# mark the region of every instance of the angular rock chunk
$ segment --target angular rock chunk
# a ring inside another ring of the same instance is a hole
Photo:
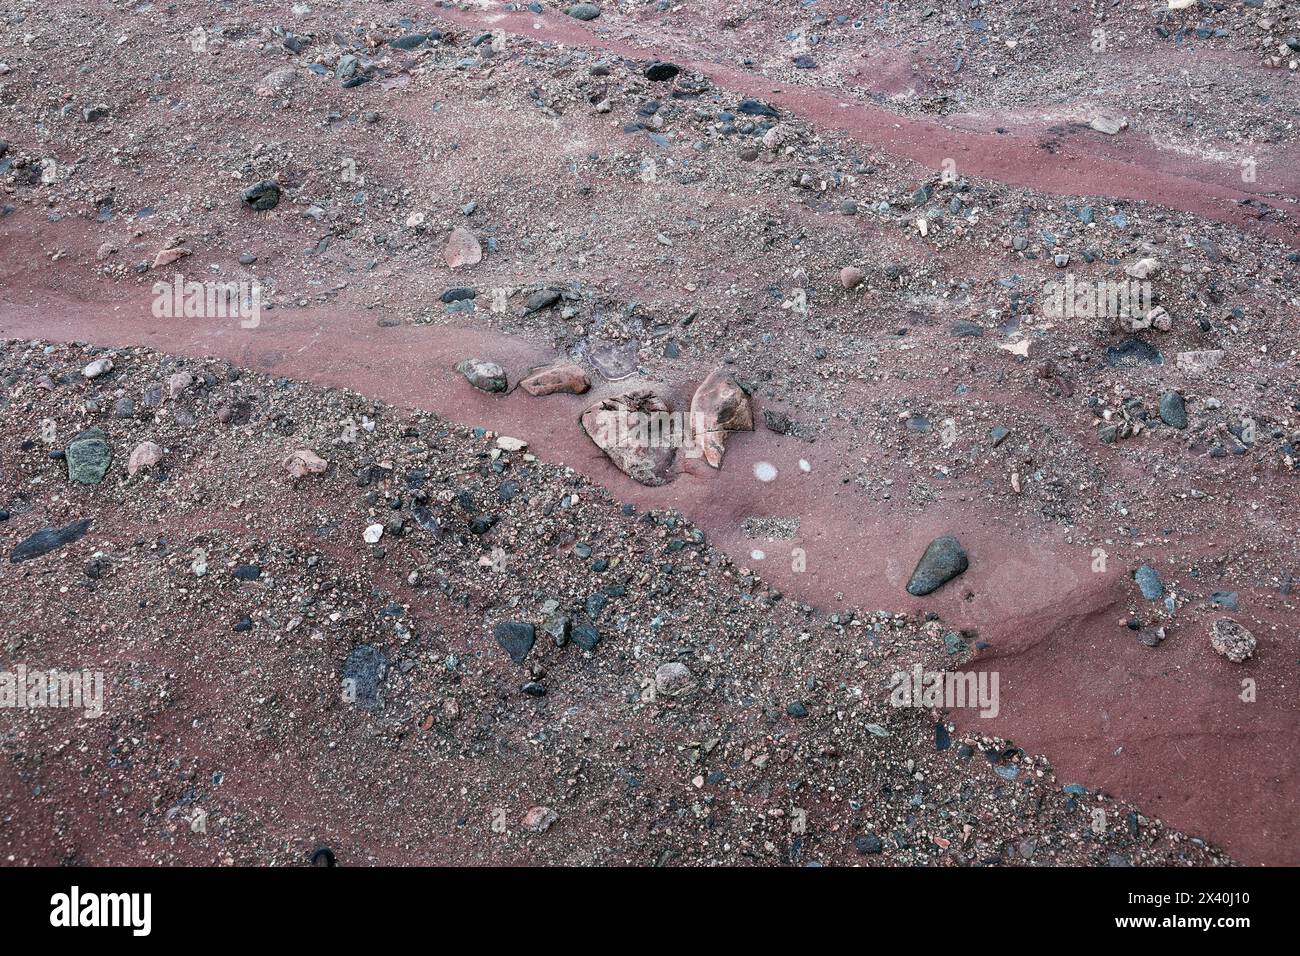
[[[163,449],[154,442],[146,441],[138,445],[129,456],[127,469],[128,475],[133,476],[142,469],[151,468],[159,463],[163,457]]]
[[[592,440],[619,469],[643,485],[660,487],[671,480],[669,473],[675,459],[676,449],[682,439],[679,429],[675,428],[670,410],[665,402],[649,390],[639,390],[596,402],[585,410],[581,417],[582,427]]]
[[[280,199],[281,189],[278,183],[273,180],[266,180],[253,185],[245,189],[241,195],[242,202],[251,208],[258,211],[266,211],[275,207]]]
[[[752,431],[754,427],[752,408],[747,393],[731,373],[723,367],[713,371],[697,389],[692,399],[691,410],[691,423],[695,442],[701,447],[706,463],[715,468],[720,468],[723,459],[727,432],[738,430]]]
[[[535,641],[535,628],[533,624],[521,622],[502,622],[495,627],[494,636],[497,642],[508,654],[513,662],[518,665],[523,663]]]
[[[465,266],[479,263],[482,259],[482,246],[473,234],[463,227],[458,226],[451,233],[444,248],[444,257],[449,267],[455,269]]]
[[[1188,422],[1185,401],[1179,392],[1171,390],[1164,393],[1161,397],[1159,407],[1160,418],[1165,424],[1177,429],[1186,429]]]
[[[291,452],[284,458],[282,463],[291,478],[298,479],[310,474],[316,474],[323,473],[327,468],[327,462],[310,450],[305,448],[300,448]]]
[[[595,627],[586,623],[580,623],[573,626],[570,635],[573,642],[586,651],[592,651],[600,641],[601,635]]]

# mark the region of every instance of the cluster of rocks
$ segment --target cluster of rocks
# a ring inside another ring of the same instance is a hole
[[[1132,574],[1143,599],[1163,604],[1163,619],[1166,623],[1144,624],[1140,618],[1134,617],[1126,622],[1130,630],[1137,632],[1139,642],[1148,647],[1157,647],[1169,636],[1168,625],[1173,621],[1179,605],[1176,593],[1167,588],[1158,571],[1151,564],[1143,564]],[[1232,618],[1216,618],[1209,628],[1210,644],[1214,651],[1234,663],[1243,663],[1254,655],[1257,644],[1254,634]],[[1210,604],[1215,608],[1234,610],[1239,609],[1239,595],[1235,592],[1216,592],[1210,596]]]
[[[708,375],[694,391],[688,417],[674,412],[667,401],[651,389],[639,389],[599,399],[582,411],[579,421],[585,433],[621,471],[645,486],[658,486],[671,482],[678,453],[701,458],[714,469],[722,467],[727,437],[733,431],[753,431],[754,417],[748,391],[727,367],[719,367]],[[558,393],[583,394],[590,388],[590,378],[580,365],[562,362],[530,371],[518,384],[528,395],[541,396]],[[472,386],[488,393],[504,393],[510,389],[506,371],[494,361],[468,357],[454,367]]]
[[[1102,407],[1098,404],[1093,406],[1093,412],[1104,421],[1098,428],[1098,438],[1102,443],[1109,444],[1138,435],[1152,424],[1152,418],[1140,398],[1132,397],[1123,402],[1117,411]],[[1188,428],[1188,416],[1185,399],[1178,390],[1167,390],[1159,396],[1157,415],[1160,422],[1178,431]]]

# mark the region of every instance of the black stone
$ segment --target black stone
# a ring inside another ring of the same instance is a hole
[[[570,633],[571,640],[585,651],[593,651],[601,639],[600,633],[593,625],[581,623],[572,626]]]
[[[737,112],[752,116],[780,117],[779,111],[773,107],[760,101],[752,99],[747,99],[741,101],[737,108]]]
[[[279,185],[273,180],[266,180],[250,186],[243,191],[241,197],[244,204],[258,211],[265,211],[275,208],[280,199],[281,190]]]
[[[428,34],[418,33],[411,33],[390,40],[390,46],[398,49],[409,50],[417,48],[427,42],[429,38]]]
[[[61,528],[47,527],[32,534],[17,545],[11,554],[10,562],[17,563],[38,557],[76,541],[85,535],[92,523],[92,519],[80,519]],[[6,519],[9,513],[5,512]]]
[[[509,655],[514,664],[522,664],[530,651],[535,641],[535,626],[529,623],[517,622],[502,622],[495,627],[494,635],[497,642]]]
[[[968,557],[957,538],[950,536],[942,536],[932,541],[918,562],[907,585],[907,592],[914,596],[928,595],[969,568]]]
[[[672,80],[679,74],[680,68],[672,63],[662,62],[655,62],[646,68],[644,74],[647,80],[659,82]]]
[[[877,835],[873,834],[866,834],[855,838],[854,842],[855,848],[860,855],[877,854],[881,853],[883,849],[883,843]]]

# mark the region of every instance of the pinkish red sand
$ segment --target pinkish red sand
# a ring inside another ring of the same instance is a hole
[[[148,298],[116,296],[106,287],[103,301],[75,301],[60,294],[46,269],[22,264],[22,248],[52,241],[52,227],[8,220],[0,233],[0,261],[6,263],[0,307],[0,337],[86,341],[104,345],[140,344],[179,355],[220,357],[252,369],[349,389],[401,406],[433,410],[445,417],[522,438],[543,459],[569,465],[641,508],[674,508],[708,531],[715,543],[802,601],[833,610],[838,592],[855,607],[938,611],[949,624],[974,629],[991,646],[976,657],[976,666],[1000,671],[1005,705],[993,721],[957,713],[957,724],[998,734],[1051,755],[1062,776],[1136,800],[1170,824],[1211,838],[1244,863],[1283,865],[1300,863],[1297,822],[1289,810],[1300,798],[1300,760],[1293,742],[1300,704],[1291,694],[1268,694],[1247,707],[1237,700],[1239,673],[1190,642],[1170,646],[1159,657],[1132,641],[1118,644],[1113,635],[1125,613],[1126,559],[1116,552],[1107,574],[1090,573],[1091,554],[1044,526],[1012,526],[958,503],[930,510],[922,521],[888,512],[864,513],[860,499],[842,492],[838,474],[844,451],[832,441],[807,445],[762,429],[730,437],[724,473],[692,461],[674,484],[647,489],[618,472],[576,427],[578,415],[598,395],[627,387],[603,385],[585,396],[555,395],[542,402],[517,391],[505,398],[473,390],[451,367],[466,355],[491,355],[516,382],[526,370],[554,359],[548,346],[518,337],[504,337],[472,327],[377,328],[369,318],[326,309],[275,313],[250,334],[151,316]],[[912,559],[931,539],[955,527],[971,556],[971,570],[942,593],[921,599],[904,595]],[[752,514],[799,514],[800,534],[788,543],[807,552],[807,572],[794,573],[786,553],[760,563],[748,560],[754,544],[741,533],[742,520]],[[1259,662],[1251,675],[1263,686],[1288,687],[1300,679],[1298,661],[1277,654]],[[1295,627],[1295,615],[1262,589],[1246,596],[1267,623],[1286,631]],[[688,403],[694,383],[680,381],[664,392],[678,408]],[[766,483],[750,479],[760,461],[775,466],[777,479]]]
[[[1296,746],[1300,661],[1292,648],[1297,628],[1296,597],[1283,587],[1239,586],[1255,630],[1277,638],[1277,649],[1251,662],[1250,676],[1262,689],[1257,703],[1238,701],[1242,673],[1192,640],[1168,642],[1156,653],[1116,634],[1130,609],[1133,565],[1166,557],[1180,566],[1251,550],[1251,525],[1219,510],[1185,527],[1175,547],[1120,540],[1110,548],[1108,571],[1092,573],[1092,545],[1116,531],[1103,519],[1072,537],[1051,521],[1009,517],[975,494],[945,496],[919,515],[891,502],[866,500],[843,477],[860,451],[833,437],[806,443],[762,429],[731,437],[722,472],[694,461],[666,488],[644,488],[615,470],[577,428],[578,413],[596,398],[623,390],[627,383],[597,385],[588,396],[489,396],[471,389],[451,367],[469,354],[491,357],[516,381],[523,370],[556,359],[554,344],[540,337],[501,334],[482,323],[380,326],[354,303],[274,310],[255,328],[152,317],[147,284],[113,283],[94,274],[98,248],[112,229],[75,214],[51,223],[33,208],[0,219],[0,337],[146,346],[177,355],[222,357],[248,368],[339,387],[523,438],[546,461],[566,463],[642,508],[676,508],[710,533],[711,540],[788,593],[831,613],[838,606],[936,611],[953,626],[976,630],[988,645],[975,664],[1001,672],[1004,706],[995,721],[955,716],[1049,756],[1061,776],[1133,799],[1169,824],[1221,844],[1241,863],[1300,864],[1300,760]],[[640,60],[667,58],[732,93],[771,102],[819,132],[840,131],[872,153],[934,171],[952,157],[964,175],[1027,188],[1049,196],[1128,199],[1230,225],[1252,241],[1300,247],[1294,210],[1300,187],[1300,144],[1285,140],[1260,155],[1257,180],[1244,182],[1236,164],[1163,147],[1147,134],[1109,138],[1080,124],[992,108],[933,117],[904,114],[854,95],[734,66],[742,41],[714,56],[689,26],[638,33],[637,21],[608,13],[589,25],[548,10],[545,17],[419,5],[414,8],[470,32],[502,28],[515,36]],[[918,600],[903,592],[913,559],[932,537],[956,530],[971,556],[971,570],[937,594]],[[917,399],[951,397],[953,382],[941,375],[888,377],[846,385],[847,407],[906,394]],[[1261,468],[1216,480],[1294,522],[1297,497],[1294,477]],[[886,94],[937,84],[935,76],[912,70],[905,54],[880,50],[854,68],[864,84]],[[744,536],[742,521],[759,514],[799,516],[799,530],[783,547],[805,549],[808,571],[795,574],[788,555]],[[909,234],[879,256],[939,270],[969,255],[961,247],[929,248]],[[680,408],[719,355],[699,355],[679,364],[662,391]],[[657,285],[612,254],[590,269],[628,297]],[[1053,421],[1070,440],[1095,446],[1095,421],[1070,409]],[[194,262],[229,244],[220,226],[193,230]],[[284,217],[265,226],[287,248],[300,245],[307,228]],[[396,80],[384,108],[413,122],[429,108],[403,101]],[[609,132],[576,111],[568,117],[591,143]],[[1203,628],[1215,612],[1195,606],[1182,611],[1188,632]],[[1038,393],[1016,390],[1005,406],[1033,412]],[[170,168],[168,185],[184,193],[193,169]],[[1278,551],[1275,575],[1295,574],[1292,553]],[[759,462],[775,467],[776,480],[761,483],[752,476]],[[866,239],[885,241],[885,226],[859,226]],[[1235,52],[1219,67],[1253,69]],[[477,284],[482,272],[440,278]],[[1166,525],[1178,520],[1177,503],[1162,514]],[[917,309],[887,319],[911,323]],[[714,200],[744,205],[719,191]],[[1268,214],[1260,202],[1292,214]]]

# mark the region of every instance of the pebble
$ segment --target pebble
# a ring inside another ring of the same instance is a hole
[[[927,547],[917,564],[907,584],[907,592],[914,596],[928,595],[967,570],[969,566],[968,556],[957,538],[952,536],[943,536],[933,540]]]
[[[558,819],[558,814],[547,806],[535,806],[528,810],[523,819],[523,826],[530,831],[537,833],[545,833]]]
[[[82,373],[86,379],[94,379],[108,373],[114,368],[114,364],[110,358],[100,358],[86,365]]]
[[[670,697],[682,696],[695,688],[694,677],[688,668],[679,662],[669,662],[661,665],[657,668],[654,679],[657,693]]]
[[[448,267],[455,269],[479,263],[482,259],[482,247],[478,240],[469,230],[462,226],[457,226],[450,234],[444,248],[444,257]]]
[[[112,452],[105,433],[97,427],[91,427],[82,432],[70,442],[65,451],[69,480],[81,484],[98,485],[107,472],[112,460]]]
[[[567,363],[533,371],[518,384],[527,394],[538,397],[556,393],[583,394],[590,389],[590,379],[586,371],[579,366]]]
[[[1222,618],[1214,622],[1211,633],[1211,644],[1214,650],[1222,656],[1235,663],[1243,663],[1253,655],[1257,645],[1257,641],[1250,631],[1232,619]]]
[[[460,372],[474,387],[489,393],[504,392],[509,388],[505,371],[497,364],[489,361],[473,358],[464,360],[455,366],[456,371]]]
[[[1133,575],[1144,598],[1153,601],[1160,600],[1164,595],[1164,586],[1157,571],[1149,565],[1143,564]]]
[[[883,841],[875,834],[858,835],[854,840],[855,849],[861,855],[873,855],[880,854],[883,849]]]
[[[277,182],[273,180],[266,180],[248,187],[241,193],[241,199],[246,206],[258,211],[265,211],[275,208],[280,200],[281,190]]]
[[[680,72],[680,68],[672,63],[664,62],[654,62],[647,67],[644,72],[644,76],[651,81],[658,82],[669,81],[676,77]]]
[[[525,312],[532,313],[557,305],[561,298],[561,294],[558,290],[550,289],[542,289],[530,295],[525,302]]]
[[[586,623],[580,623],[572,626],[569,636],[573,642],[586,651],[593,651],[601,639],[601,635],[596,627]]]
[[[1179,392],[1172,390],[1166,392],[1160,397],[1159,410],[1160,418],[1165,424],[1177,429],[1186,429],[1188,422],[1185,401]]]
[[[127,470],[129,476],[135,476],[140,470],[151,468],[158,464],[163,459],[163,448],[151,441],[145,441],[136,446],[131,453],[128,460]]]
[[[502,622],[495,627],[494,636],[498,644],[505,650],[516,665],[522,665],[524,661],[535,642],[535,628],[533,624],[522,622]]]
[[[1211,596],[1211,602],[1214,606],[1223,608],[1227,610],[1234,611],[1239,610],[1239,597],[1238,592],[1233,591],[1231,592],[1214,592]]]
[[[321,458],[309,449],[299,448],[291,452],[283,459],[282,464],[291,479],[299,479],[309,474],[317,474],[325,472],[328,466],[326,461]]]

